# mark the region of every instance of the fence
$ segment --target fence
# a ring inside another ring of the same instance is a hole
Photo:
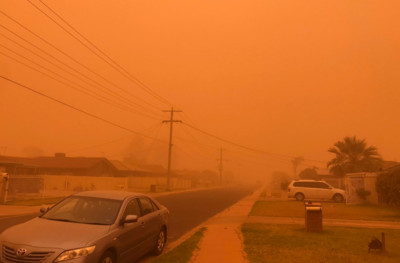
[[[97,190],[121,190],[139,192],[149,192],[151,185],[156,185],[158,189],[165,189],[166,181],[166,177],[154,177],[142,176],[120,177],[94,176],[51,175],[12,175],[10,178],[9,185],[8,200],[23,199],[38,197],[45,197],[66,196],[80,191]],[[171,178],[171,189],[189,189],[192,185],[190,179],[176,178]]]

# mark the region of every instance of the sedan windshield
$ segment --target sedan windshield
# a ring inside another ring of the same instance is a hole
[[[94,224],[109,225],[114,223],[121,207],[122,201],[116,200],[98,198],[78,196],[73,196],[65,199],[53,207],[41,217],[47,219],[54,220],[79,223]]]

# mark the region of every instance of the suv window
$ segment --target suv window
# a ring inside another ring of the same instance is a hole
[[[313,183],[315,182],[295,182],[293,185],[297,187],[302,187],[315,188],[314,184]]]
[[[330,187],[326,184],[322,182],[317,182],[315,183],[317,188],[329,189]]]
[[[314,188],[318,188],[329,189],[330,187],[326,184],[322,182],[295,182],[293,185],[293,186],[300,187]]]

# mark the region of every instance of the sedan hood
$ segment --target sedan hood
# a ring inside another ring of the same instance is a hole
[[[76,223],[57,221],[40,218],[36,218],[26,222],[12,227],[1,233],[1,241],[3,241],[21,245],[27,245],[36,247],[59,248],[66,250],[69,249],[83,247],[89,243],[101,237],[110,230],[110,225],[96,225]]]

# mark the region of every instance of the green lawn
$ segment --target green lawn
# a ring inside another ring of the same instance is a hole
[[[336,203],[322,202],[323,218],[344,219],[372,220],[395,221],[400,221],[400,210],[392,208],[373,205],[347,205],[343,203]],[[252,216],[262,216],[285,217],[304,217],[304,203],[295,201],[282,201],[258,200],[254,205],[250,214]]]
[[[285,225],[249,224],[244,224],[241,229],[244,237],[244,247],[249,259],[251,263],[262,263],[266,262],[289,263],[316,262],[333,263],[360,262],[373,263],[380,262],[385,263],[400,262],[400,230],[389,230],[334,227],[324,227],[323,233],[306,233],[303,226]],[[368,253],[368,243],[372,237],[380,237],[382,231],[384,231],[386,236],[386,245],[387,253]]]
[[[189,262],[193,254],[194,250],[198,248],[198,244],[202,237],[206,228],[203,227],[189,238],[177,246],[177,247],[170,251],[158,257],[151,261],[151,263],[185,263]]]

